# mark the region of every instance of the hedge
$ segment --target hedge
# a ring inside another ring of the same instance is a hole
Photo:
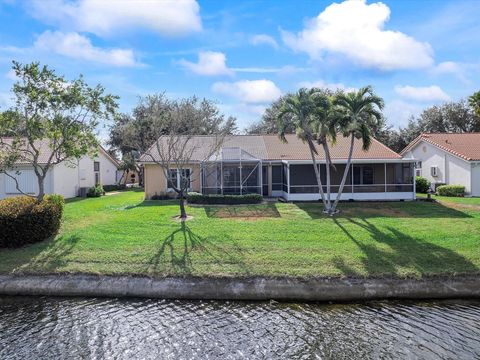
[[[19,247],[28,244],[39,242],[57,234],[60,227],[63,213],[64,203],[63,197],[59,195],[47,195],[40,203],[36,198],[25,196],[16,197],[5,199],[0,201],[0,247]]]
[[[419,176],[417,176],[415,180],[416,184],[416,192],[425,194],[426,193],[427,193],[430,188],[431,184],[431,182],[427,179],[423,177]]]
[[[457,197],[463,197],[465,194],[465,186],[459,185],[443,185],[436,188],[438,195],[442,196]]]
[[[114,185],[103,185],[103,189],[105,192],[118,191],[127,189],[125,184],[116,184]]]
[[[88,197],[101,197],[105,193],[104,189],[102,185],[96,185],[96,186],[89,188],[86,195]]]
[[[234,195],[205,195],[198,193],[188,193],[187,199],[188,203],[195,204],[255,204],[263,202],[263,197],[258,194]]]

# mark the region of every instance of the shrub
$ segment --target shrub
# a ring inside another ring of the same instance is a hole
[[[427,193],[430,188],[431,184],[429,180],[423,177],[417,176],[415,180],[416,184],[416,192],[425,194],[426,193]]]
[[[229,205],[238,204],[254,204],[263,202],[263,197],[258,194],[234,195],[205,195],[198,193],[190,192],[192,193],[188,193],[187,199],[189,203],[194,204],[231,204]]]
[[[463,197],[465,194],[465,186],[459,185],[444,185],[437,187],[437,191],[438,195],[442,196],[459,197]]]
[[[124,184],[115,184],[113,185],[103,185],[103,189],[105,192],[118,191],[124,190],[126,189],[126,185]]]
[[[59,195],[48,195],[40,203],[37,199],[26,196],[15,197],[6,199],[0,201],[0,247],[17,247],[42,241],[56,234],[60,228],[63,211],[64,203],[63,197]]]
[[[174,199],[170,196],[166,194],[159,194],[161,195],[156,194],[151,197],[151,200],[170,200]]]
[[[105,192],[102,185],[96,185],[96,186],[89,188],[87,192],[87,197],[99,197],[105,194]]]

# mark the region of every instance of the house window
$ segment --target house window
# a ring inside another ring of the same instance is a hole
[[[100,162],[95,161],[94,163],[94,167],[95,185],[101,184],[99,183],[101,182],[100,175]]]
[[[169,190],[173,190],[173,188],[174,186],[178,188],[178,170],[176,169],[170,169],[169,171],[168,182],[168,186],[167,186]]]
[[[374,183],[374,172],[373,167],[369,166],[354,166],[353,169],[353,181],[354,185],[370,185]]]
[[[415,175],[418,176],[422,176],[422,161],[417,161],[415,164]]]
[[[172,185],[173,183],[178,190],[182,185],[182,181],[186,181],[188,184],[187,188],[189,191],[191,184],[191,169],[182,169],[181,177],[180,175],[180,171],[177,169],[170,169],[169,171],[168,186],[167,185],[168,190],[174,190]]]

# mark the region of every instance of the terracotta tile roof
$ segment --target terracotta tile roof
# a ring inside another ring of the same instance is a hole
[[[480,133],[423,133],[410,143],[401,153],[402,155],[409,151],[419,143],[419,142],[424,141],[440,148],[450,153],[469,161],[480,160]]]
[[[287,143],[281,142],[277,136],[273,135],[264,136],[264,140],[267,148],[269,160],[310,160],[311,156],[307,145],[302,142],[295,134],[286,135]],[[352,159],[401,159],[401,156],[375,139],[373,139],[371,146],[367,151],[363,151],[361,141],[355,140]],[[331,158],[334,160],[347,160],[350,147],[350,138],[346,138],[342,136],[338,136],[335,144],[329,146]],[[325,155],[323,149],[317,145],[318,154],[316,159],[325,160]]]
[[[239,147],[253,156],[259,159],[267,161],[272,160],[311,160],[310,152],[307,145],[302,142],[296,135],[286,135],[287,143],[283,143],[276,135],[236,135],[227,137],[222,147]],[[374,139],[369,150],[363,152],[361,142],[356,140],[354,146],[353,159],[401,159],[401,156],[378,141]],[[209,145],[214,141],[212,136],[195,136],[188,143],[197,148],[194,152],[192,159],[194,161],[203,161],[207,155],[205,151],[203,151],[202,144],[206,144],[204,148],[208,150]],[[350,139],[339,136],[336,144],[330,146],[331,156],[333,160],[347,160],[348,154],[350,143]],[[152,161],[152,157],[158,161],[158,155],[157,146],[154,144],[146,153],[141,156],[140,161],[147,162]],[[325,156],[323,150],[317,145],[318,154],[317,159],[324,160]],[[160,138],[159,141],[167,141]]]

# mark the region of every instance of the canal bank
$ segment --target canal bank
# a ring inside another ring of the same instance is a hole
[[[125,297],[190,300],[262,300],[295,301],[349,301],[391,299],[436,299],[459,298],[480,298],[480,276],[425,277],[420,279],[383,278],[277,278],[257,277],[246,278],[172,277],[158,278],[123,276],[72,275],[0,275],[0,295],[53,296],[112,297],[118,298]]]

